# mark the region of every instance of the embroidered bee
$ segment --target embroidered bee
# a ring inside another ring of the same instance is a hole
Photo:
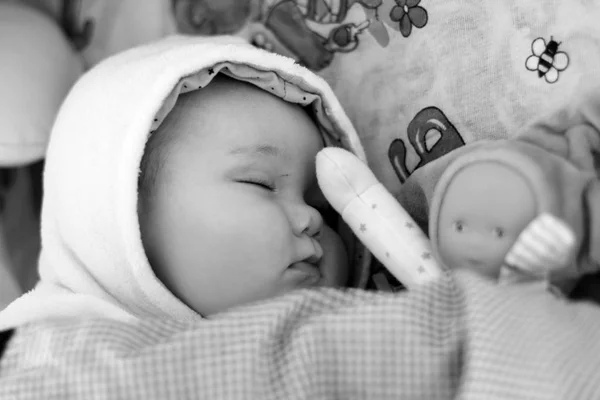
[[[529,56],[526,61],[526,68],[531,71],[537,71],[539,79],[540,78],[544,77],[548,83],[553,83],[557,81],[559,77],[559,72],[565,70],[569,63],[568,55],[564,52],[557,50],[561,43],[554,41],[552,37],[548,43],[541,36],[532,42],[532,55]]]

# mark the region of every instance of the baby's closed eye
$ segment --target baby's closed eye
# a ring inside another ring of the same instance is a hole
[[[250,185],[256,186],[262,189],[268,190],[273,192],[276,191],[276,187],[275,183],[266,179],[252,178],[245,178],[237,181],[237,182]]]

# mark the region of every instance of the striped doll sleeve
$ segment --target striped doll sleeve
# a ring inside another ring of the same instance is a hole
[[[539,282],[547,286],[549,280],[549,276],[552,271],[562,268],[567,264],[572,254],[576,240],[574,233],[565,223],[553,215],[545,213],[535,219],[524,229],[507,255],[504,264],[501,268],[499,279],[499,284],[505,284],[531,282]]]

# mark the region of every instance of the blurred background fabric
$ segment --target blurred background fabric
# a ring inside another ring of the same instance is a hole
[[[37,279],[36,265],[40,246],[39,231],[39,210],[41,199],[41,181],[42,165],[51,128],[60,105],[73,84],[83,71],[83,62],[56,22],[43,13],[19,2],[0,1],[0,53],[2,57],[0,64],[0,81],[2,85],[0,92],[0,309],[19,294],[33,287]]]

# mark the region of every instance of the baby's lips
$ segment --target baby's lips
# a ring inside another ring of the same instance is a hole
[[[341,213],[350,202],[378,182],[374,175],[366,165],[350,152],[340,148],[329,147],[322,150],[316,155],[316,172],[319,185],[325,197],[336,210]]]
[[[290,267],[296,279],[300,279],[300,284],[311,286],[318,283],[322,278],[321,272],[319,268],[313,264],[306,262],[299,262],[294,264]]]

